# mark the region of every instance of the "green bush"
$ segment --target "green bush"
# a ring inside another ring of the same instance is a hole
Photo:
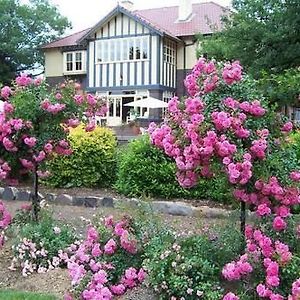
[[[188,297],[184,299],[199,299],[210,300],[221,299],[224,291],[221,278],[221,271],[225,263],[232,261],[239,252],[241,244],[241,237],[238,231],[230,227],[218,234],[211,235],[209,234],[187,237],[180,240],[174,238],[172,242],[159,242],[156,236],[147,244],[144,264],[149,275],[148,279],[150,284],[155,290],[159,292],[160,299],[171,299],[172,296],[179,300],[182,297]]]
[[[83,127],[79,127],[70,131],[69,140],[74,153],[69,156],[58,156],[48,163],[48,169],[51,175],[45,183],[56,187],[101,187],[108,186],[114,181],[115,167],[115,154],[117,142],[115,137],[110,129],[98,127],[93,132],[86,132]]]
[[[24,277],[34,272],[46,272],[46,271],[65,264],[65,260],[60,256],[64,250],[77,240],[77,236],[73,228],[72,228],[67,224],[55,220],[52,212],[43,208],[40,214],[40,219],[38,223],[34,222],[30,217],[31,215],[31,211],[30,207],[26,205],[21,208],[13,219],[11,230],[13,235],[15,236],[12,247],[14,255],[12,265],[16,268],[20,268]]]
[[[149,137],[145,135],[131,142],[121,150],[118,156],[118,163],[117,180],[115,186],[118,192],[130,196],[144,196],[170,198],[182,197],[186,198],[211,199],[224,203],[230,201],[231,195],[225,176],[219,175],[216,179],[210,180],[201,179],[197,187],[187,190],[180,187],[176,179],[176,167],[174,161],[168,157],[160,150],[151,145]]]

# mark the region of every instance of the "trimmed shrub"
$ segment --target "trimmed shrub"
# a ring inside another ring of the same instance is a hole
[[[47,179],[46,183],[52,186],[59,187],[103,187],[108,186],[113,182],[114,178],[116,164],[115,163],[115,155],[117,142],[113,132],[107,128],[97,127],[93,132],[86,132],[82,125],[77,128],[71,130],[68,138],[74,153],[70,156],[64,157],[56,156],[48,165],[51,176]]]
[[[176,179],[176,168],[175,163],[160,150],[150,144],[149,136],[145,135],[131,142],[121,150],[118,156],[118,165],[117,180],[115,186],[118,192],[128,196],[144,196],[170,198],[182,197],[187,198],[212,199],[222,203],[231,201],[230,191],[225,177],[221,175],[217,178],[209,181],[204,179],[200,181],[197,187],[187,190],[180,187]]]

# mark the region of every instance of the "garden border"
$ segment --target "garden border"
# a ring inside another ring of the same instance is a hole
[[[196,207],[184,202],[176,201],[154,201],[148,202],[135,198],[115,198],[108,196],[103,197],[91,196],[73,196],[66,194],[61,194],[47,193],[44,195],[39,192],[39,200],[45,200],[52,204],[75,206],[81,206],[93,208],[102,207],[116,208],[122,202],[134,207],[138,206],[140,204],[150,204],[153,211],[159,213],[177,216],[199,217],[214,218],[224,218],[229,216],[232,211],[220,208],[212,208],[208,206],[202,206]],[[31,201],[32,197],[32,191],[21,189],[14,187],[0,187],[0,198],[7,201]]]

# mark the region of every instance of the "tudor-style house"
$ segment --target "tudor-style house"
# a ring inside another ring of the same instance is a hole
[[[80,82],[85,90],[109,97],[109,110],[107,116],[107,124],[112,126],[121,124],[126,121],[129,108],[123,104],[150,96],[167,102],[174,95],[183,96],[185,92],[183,81],[186,75],[196,62],[196,51],[198,46],[196,34],[211,35],[216,30],[220,30],[222,26],[221,19],[224,14],[229,14],[229,10],[213,2],[191,4],[192,0],[180,0],[180,6],[141,10],[133,10],[133,3],[129,1],[123,1],[119,4],[105,17],[93,27],[55,41],[43,46],[45,57],[45,76],[50,85],[58,84],[66,78],[73,78]],[[140,108],[140,115],[149,113],[148,108]]]

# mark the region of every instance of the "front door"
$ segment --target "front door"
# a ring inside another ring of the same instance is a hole
[[[127,120],[129,116],[129,111],[134,108],[133,107],[127,106],[123,106],[126,104],[130,102],[133,102],[134,101],[134,97],[123,97],[122,100],[122,121],[123,123],[127,123]]]
[[[121,110],[122,104],[122,98],[120,97],[109,97],[108,104],[109,102],[109,109],[107,115],[107,125],[110,126],[118,126],[122,125],[122,108]]]

